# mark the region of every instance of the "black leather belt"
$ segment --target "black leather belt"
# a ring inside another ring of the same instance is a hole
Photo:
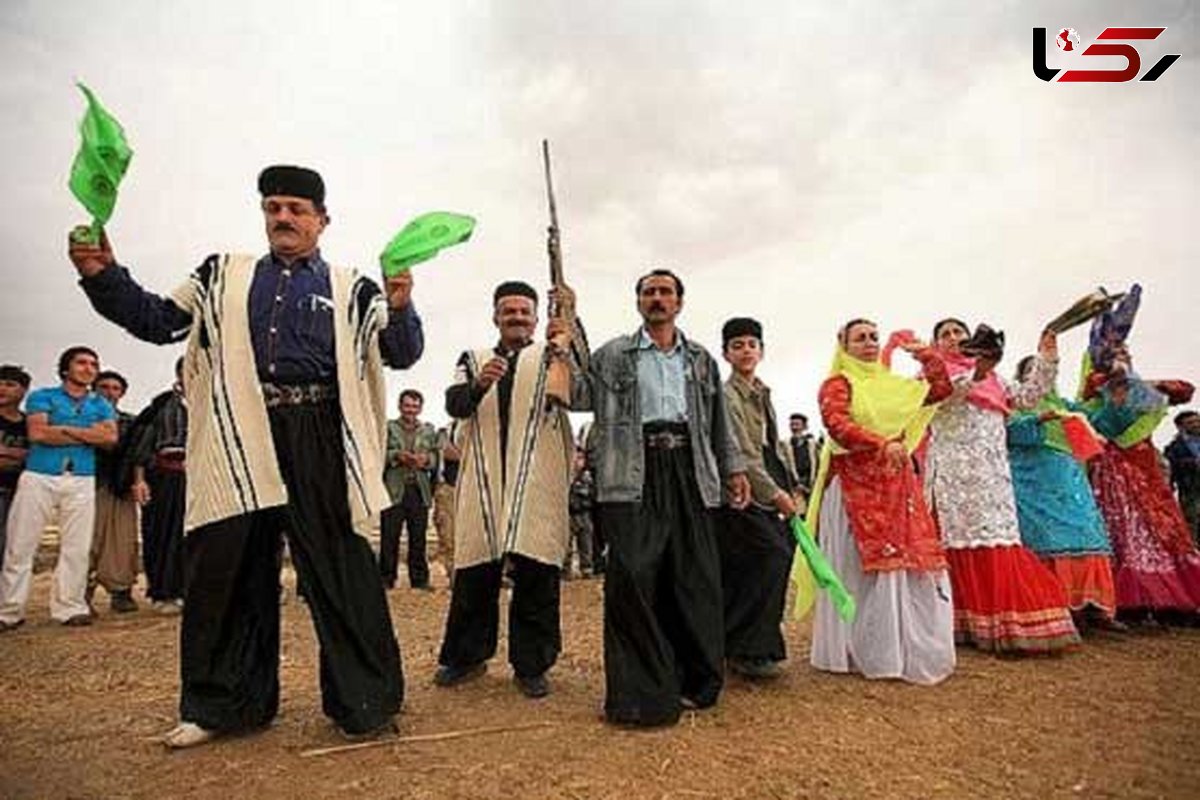
[[[282,385],[263,382],[261,386],[266,407],[271,408],[282,406],[307,405],[316,404],[336,399],[338,395],[336,386],[329,384],[314,384]]]
[[[643,441],[646,448],[657,450],[670,450],[690,446],[691,441],[686,424],[679,423],[649,423],[643,429]]]

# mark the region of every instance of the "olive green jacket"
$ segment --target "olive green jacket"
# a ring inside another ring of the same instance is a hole
[[[387,422],[387,444],[385,458],[384,480],[393,504],[401,502],[406,484],[414,480],[418,486],[425,505],[430,505],[432,501],[430,474],[437,464],[439,449],[436,429],[429,423],[419,421],[415,429],[407,430],[398,419]],[[429,455],[428,467],[421,469],[400,466],[394,460],[404,451],[422,453]]]

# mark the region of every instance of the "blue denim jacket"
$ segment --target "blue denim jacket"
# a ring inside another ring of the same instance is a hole
[[[594,422],[589,436],[590,460],[594,467],[597,503],[641,502],[644,482],[644,459],[637,370],[640,329],[631,335],[616,337],[591,354],[587,375],[573,381],[572,411],[594,411]],[[697,485],[706,507],[713,508],[722,504],[723,483],[733,473],[745,470],[729,421],[717,361],[701,346],[680,334],[686,361],[688,423]]]

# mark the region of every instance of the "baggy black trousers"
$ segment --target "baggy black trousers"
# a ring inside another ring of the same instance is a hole
[[[602,503],[597,506],[598,520],[608,538],[604,593],[604,658],[606,678],[605,714],[611,722],[648,726],[675,723],[681,714],[681,696],[703,708],[716,702],[723,684],[724,631],[719,557],[712,525],[712,512],[705,507],[696,484],[690,448],[645,450],[645,486],[641,503]]]
[[[520,555],[511,554],[506,557],[511,565],[512,593],[509,610],[508,643],[509,661],[518,677],[535,677],[553,666],[561,649],[560,610],[560,591],[561,569],[556,565],[548,565]],[[499,607],[504,561],[499,560],[455,570],[451,601],[438,662],[444,666],[466,668],[490,659],[495,654],[498,642]]]
[[[725,628],[725,655],[732,659],[783,661],[786,657],[786,647],[781,629],[795,542],[786,524],[775,513],[751,506],[742,512],[724,507],[717,515],[716,530],[721,566]]]
[[[185,473],[151,469],[147,478],[151,499],[142,512],[143,565],[147,582],[147,596],[152,600],[173,600],[184,597],[184,537],[183,533],[185,509],[186,485]]]
[[[401,536],[405,528],[408,534],[407,564],[410,586],[415,587],[429,586],[430,574],[426,553],[426,539],[430,508],[424,502],[418,485],[409,483],[405,489],[399,502],[383,511],[381,518],[379,569],[384,584],[390,588],[394,586],[398,575],[398,558]]]
[[[319,645],[319,669],[324,713],[348,733],[368,732],[387,722],[400,708],[404,693],[400,655],[378,569],[368,542],[352,530],[346,491],[340,411],[335,401],[314,405],[285,406],[270,410],[271,433],[290,501],[287,505],[227,519],[195,530],[185,539],[186,591],[181,630],[181,719],[215,730],[235,731],[264,726],[276,715],[279,699],[280,594],[281,536],[286,534],[292,558],[311,613]]]

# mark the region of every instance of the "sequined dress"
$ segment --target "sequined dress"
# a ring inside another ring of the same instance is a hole
[[[1066,591],[1044,564],[1022,544],[1006,444],[1006,413],[971,403],[972,376],[968,373],[954,377],[955,393],[941,405],[933,421],[927,459],[927,487],[948,558],[955,605],[955,640],[994,652],[1050,652],[1077,644],[1080,639],[1069,614]],[[1024,383],[1006,386],[1011,406],[1031,409],[1053,384],[1058,362],[1038,357]]]
[[[1096,501],[1104,517],[1112,543],[1117,607],[1122,610],[1143,609],[1193,612],[1200,608],[1200,558],[1181,510],[1158,463],[1157,453],[1148,438],[1124,448],[1112,441],[1131,425],[1137,414],[1114,403],[1106,393],[1090,415],[1096,430],[1111,438],[1103,453],[1091,462],[1090,476]],[[1171,403],[1187,402],[1193,394],[1192,385],[1181,381],[1159,383]]]

